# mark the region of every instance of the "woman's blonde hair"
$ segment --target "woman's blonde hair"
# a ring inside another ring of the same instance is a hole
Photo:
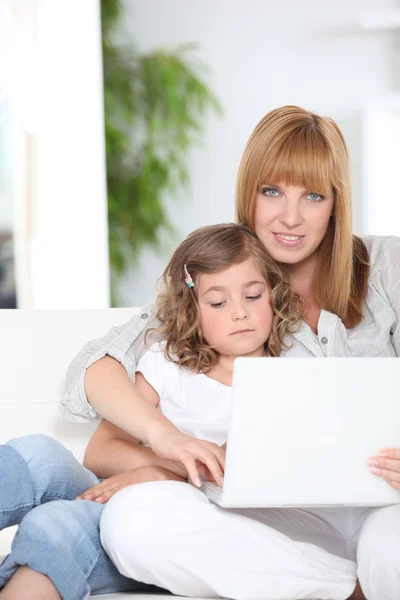
[[[271,356],[278,356],[281,351],[285,334],[293,329],[298,321],[298,316],[291,310],[292,298],[290,288],[279,266],[272,260],[255,234],[247,225],[230,223],[199,228],[189,235],[179,246],[174,253],[161,279],[161,288],[158,298],[158,317],[161,323],[155,331],[161,334],[166,342],[165,353],[168,359],[195,372],[206,372],[216,364],[218,354],[204,339],[200,326],[197,296],[197,281],[200,274],[215,273],[250,259],[266,282],[270,291],[270,301],[273,312],[272,331],[265,345],[267,353]],[[185,281],[184,266],[185,264],[195,286],[190,289]]]
[[[320,116],[296,106],[284,106],[269,113],[258,123],[247,144],[240,165],[237,182],[236,199],[237,220],[248,223],[254,229],[254,213],[257,192],[262,184],[277,185],[281,183],[301,186],[319,193],[334,193],[334,210],[325,236],[319,248],[314,283],[317,299],[321,307],[339,316],[348,328],[354,327],[362,320],[362,307],[367,291],[369,269],[367,249],[361,239],[352,235],[352,210],[350,164],[347,146],[340,129],[332,119]]]

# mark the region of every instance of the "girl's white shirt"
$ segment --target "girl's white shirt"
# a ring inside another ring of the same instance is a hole
[[[370,236],[362,238],[370,255],[370,270],[367,295],[363,308],[364,317],[358,325],[351,329],[346,329],[339,317],[322,309],[318,325],[318,335],[314,334],[308,325],[303,323],[300,329],[292,335],[288,335],[285,341],[290,346],[282,352],[282,356],[289,357],[309,356],[314,357],[347,356],[353,357],[360,356],[372,357],[387,356],[400,356],[400,237],[387,237]],[[112,328],[104,338],[88,342],[71,363],[67,375],[67,391],[62,401],[63,418],[73,421],[82,422],[99,418],[96,412],[86,398],[84,383],[86,369],[92,364],[106,355],[110,355],[121,363],[133,381],[137,363],[152,344],[161,341],[161,337],[153,333],[145,340],[146,331],[158,325],[155,302],[147,305],[127,323],[119,327]]]
[[[137,366],[136,372],[141,372],[147,381],[156,391],[159,396],[159,409],[181,432],[196,438],[206,440],[221,445],[226,442],[231,404],[231,388],[201,373],[194,373],[166,359],[164,352],[165,342],[160,342],[153,345],[142,357]]]

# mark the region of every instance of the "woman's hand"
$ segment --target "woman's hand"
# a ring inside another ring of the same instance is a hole
[[[186,479],[164,468],[152,466],[146,466],[133,469],[108,478],[96,485],[91,487],[76,498],[78,500],[89,500],[104,504],[117,492],[131,485],[152,481],[160,481],[165,480],[180,481],[184,482]]]
[[[400,449],[383,449],[374,456],[368,459],[368,464],[372,473],[385,479],[391,486],[397,490],[400,490]]]
[[[167,428],[157,423],[149,435],[149,442],[154,452],[159,456],[180,463],[185,467],[190,479],[197,488],[201,486],[200,472],[204,476],[205,470],[210,473],[208,479],[212,479],[219,485],[223,485],[223,476],[225,465],[225,459],[226,449],[210,442],[193,438],[182,433],[173,426]]]

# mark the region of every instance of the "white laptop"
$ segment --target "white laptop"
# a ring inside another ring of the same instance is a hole
[[[228,435],[226,465],[223,489],[211,483],[204,483],[203,489],[211,500],[224,507],[296,507],[319,506],[376,506],[400,503],[400,492],[390,487],[386,481],[370,473],[366,460],[383,448],[400,448],[400,360],[395,358],[240,358],[235,360],[233,386],[233,403]]]

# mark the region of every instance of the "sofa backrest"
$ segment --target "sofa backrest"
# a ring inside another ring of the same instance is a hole
[[[129,320],[140,309],[120,308],[115,309],[39,311],[21,310],[0,310],[0,369],[1,377],[0,410],[0,444],[15,437],[35,433],[44,433],[57,439],[73,452],[78,459],[82,460],[86,445],[98,423],[81,424],[61,421],[59,404],[64,391],[65,374],[69,363],[85,343],[92,339],[102,337],[114,325],[119,325]],[[0,533],[0,555],[7,551],[12,531],[6,530]]]
[[[54,437],[64,443],[78,458],[82,459],[85,446],[95,427],[94,423],[88,424],[79,424],[60,421],[59,403],[64,391],[65,374],[69,363],[85,343],[92,339],[101,337],[114,325],[121,325],[140,309],[121,308],[123,309],[41,311],[15,310],[0,310],[0,330],[1,340],[0,347],[1,383],[0,406],[0,444],[11,438],[32,433],[45,433]]]

